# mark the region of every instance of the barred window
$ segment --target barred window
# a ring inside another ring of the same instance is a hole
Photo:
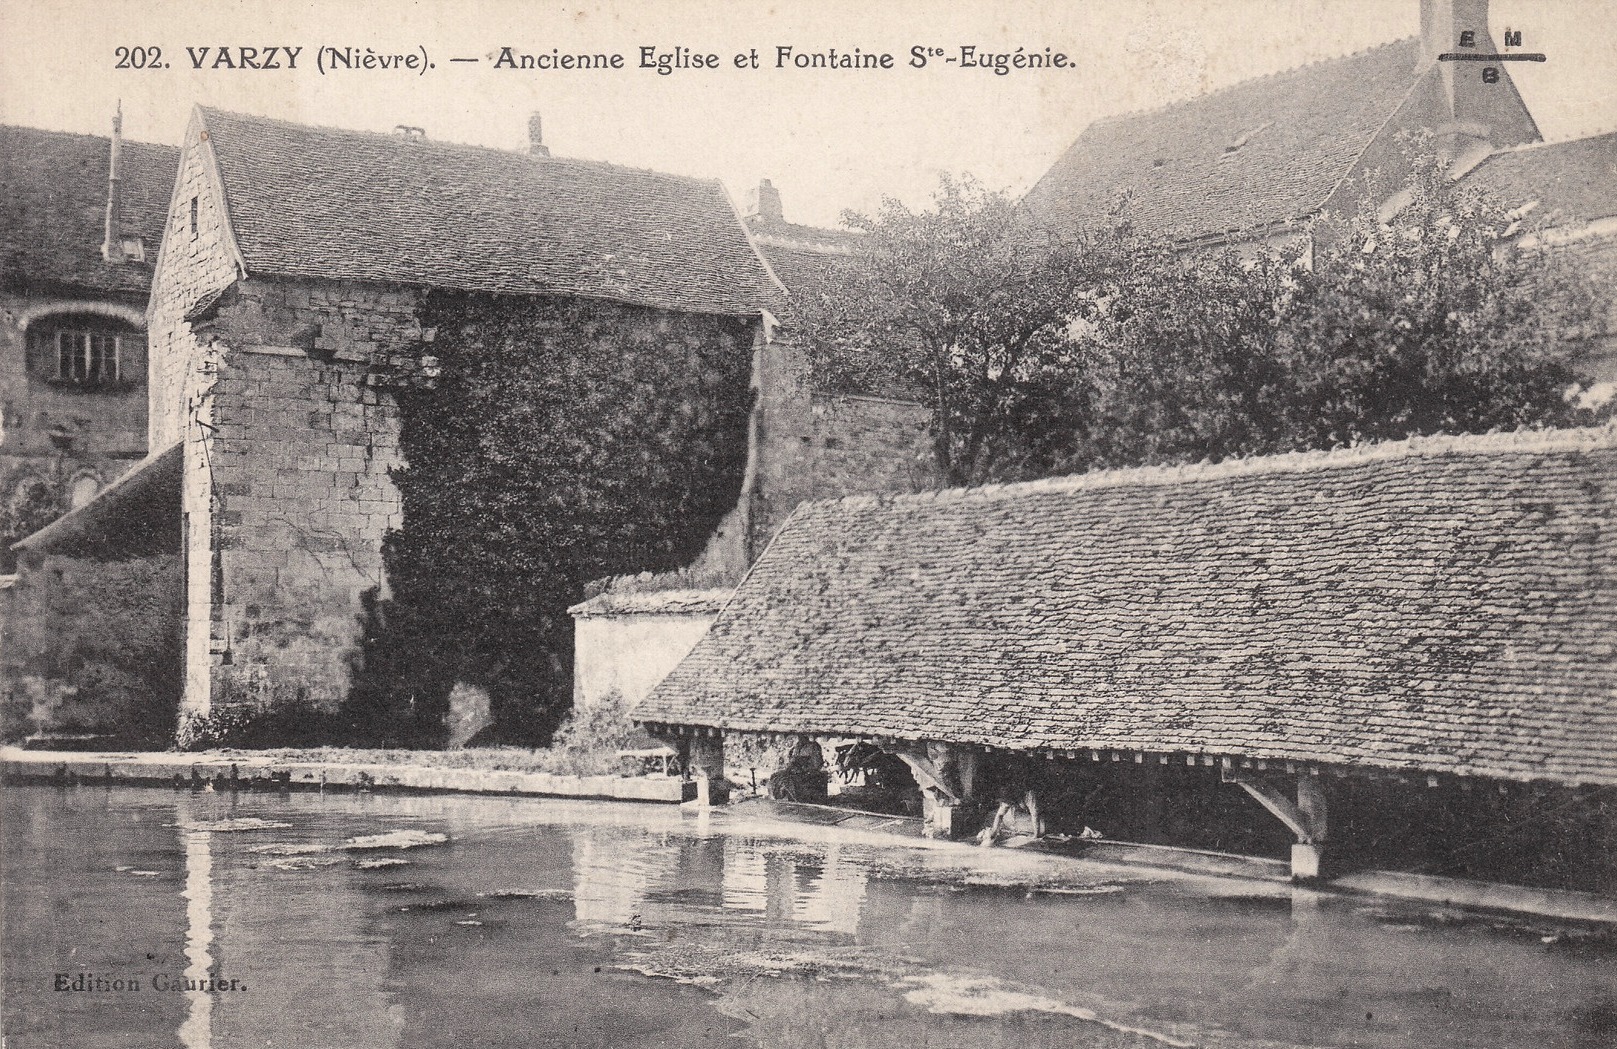
[[[54,383],[90,388],[132,384],[138,381],[144,369],[145,339],[141,333],[110,319],[93,317],[65,317],[30,329],[31,371],[38,377]]]

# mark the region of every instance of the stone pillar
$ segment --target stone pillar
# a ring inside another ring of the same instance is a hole
[[[722,735],[698,736],[691,739],[689,745],[688,767],[697,785],[696,804],[701,808],[728,802],[728,786],[724,776],[724,752]]]
[[[1323,876],[1324,860],[1324,849],[1321,844],[1297,842],[1291,846],[1291,877],[1294,882],[1305,882],[1317,880]]]
[[[953,838],[959,828],[957,815],[959,807],[953,800],[934,788],[922,787],[923,809],[923,837],[948,840]]]

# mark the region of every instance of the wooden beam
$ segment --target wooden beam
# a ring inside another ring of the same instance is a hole
[[[1300,839],[1307,843],[1320,843],[1328,838],[1327,804],[1323,786],[1314,775],[1298,777],[1297,794],[1297,806],[1301,813],[1308,828],[1308,837]]]
[[[944,783],[939,772],[925,756],[903,751],[896,751],[897,756],[908,765],[920,785],[938,791],[956,803],[960,801],[959,796]]]
[[[1297,775],[1297,799],[1295,803],[1271,784],[1236,770],[1223,770],[1223,781],[1237,784],[1255,800],[1290,829],[1301,844],[1319,844],[1326,840],[1328,832],[1327,809],[1324,791],[1317,779],[1305,772]]]

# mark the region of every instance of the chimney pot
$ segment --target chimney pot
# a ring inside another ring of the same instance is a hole
[[[550,151],[543,141],[542,118],[540,112],[533,112],[528,119],[529,153],[534,156],[545,157],[550,156]]]
[[[756,188],[749,192],[746,218],[751,221],[767,224],[784,222],[781,195],[768,178],[761,180]]]

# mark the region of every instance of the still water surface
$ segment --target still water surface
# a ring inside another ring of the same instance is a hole
[[[5,1047],[126,1047],[764,1046],[769,1047],[1257,1046],[1586,1047],[1617,1042],[1617,955],[1611,939],[1582,930],[1242,882],[1142,872],[1000,850],[904,842],[845,831],[758,823],[721,813],[699,818],[664,807],[504,798],[182,793],[134,789],[11,787],[4,792],[0,845],[4,885]]]

